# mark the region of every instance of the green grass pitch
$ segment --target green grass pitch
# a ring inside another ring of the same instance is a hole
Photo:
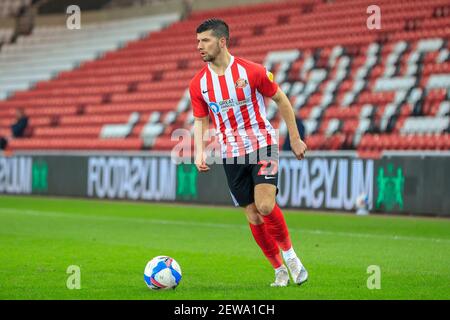
[[[345,214],[291,211],[284,210],[295,248],[309,272],[309,281],[300,287],[292,284],[285,288],[272,288],[268,285],[273,281],[273,270],[252,238],[245,218],[240,209],[164,204],[28,197],[2,196],[0,200],[0,299],[175,299],[179,300],[238,299],[418,299],[450,299],[450,220],[442,219],[389,216],[360,216]],[[184,276],[177,290],[155,291],[147,289],[143,279],[143,272],[146,262],[156,255],[170,255],[178,261]],[[81,271],[81,289],[69,290],[65,284],[70,276],[66,271],[70,265],[78,265]],[[367,286],[368,279],[373,274],[366,271],[370,265],[379,266],[381,288],[369,290]]]

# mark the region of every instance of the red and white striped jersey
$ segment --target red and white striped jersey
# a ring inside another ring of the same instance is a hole
[[[277,92],[278,86],[273,80],[273,75],[263,66],[244,59],[232,56],[224,75],[219,76],[212,70],[208,64],[191,80],[189,88],[194,117],[204,117],[210,115],[216,130],[216,135],[221,145],[222,158],[241,156],[272,144],[277,144],[275,130],[267,119],[264,96],[271,97]]]

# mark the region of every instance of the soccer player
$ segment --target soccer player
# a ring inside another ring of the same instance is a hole
[[[190,93],[194,119],[195,164],[200,173],[210,170],[206,160],[204,135],[209,126],[209,115],[216,129],[216,135],[220,143],[224,169],[232,198],[236,205],[244,208],[249,225],[254,238],[268,260],[275,270],[275,280],[270,286],[285,287],[289,282],[288,268],[294,282],[300,285],[307,280],[308,274],[293,248],[287,226],[282,212],[276,203],[278,176],[278,147],[275,130],[266,118],[264,100],[263,96],[270,97],[275,101],[287,126],[292,150],[298,160],[303,159],[307,148],[305,143],[301,140],[297,127],[293,110],[289,100],[274,81],[273,76],[263,66],[241,58],[232,56],[227,49],[229,41],[229,28],[224,21],[217,19],[210,19],[203,22],[197,29],[197,49],[206,65],[193,78],[190,83]]]

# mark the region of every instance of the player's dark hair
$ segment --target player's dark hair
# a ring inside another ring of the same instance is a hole
[[[206,31],[211,30],[213,31],[213,35],[218,38],[225,37],[227,45],[228,47],[229,39],[229,28],[227,24],[222,20],[214,18],[211,18],[206,20],[200,24],[197,28],[196,32],[201,33]]]

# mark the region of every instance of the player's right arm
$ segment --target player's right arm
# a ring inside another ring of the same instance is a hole
[[[200,117],[194,117],[194,138],[195,160],[195,164],[197,168],[200,172],[205,172],[210,169],[206,163],[206,158],[204,150],[205,150],[205,143],[204,139],[205,133],[209,126],[209,121],[208,116],[198,118]]]
[[[189,89],[194,118],[194,162],[197,168],[201,172],[207,172],[210,168],[206,164],[205,147],[205,143],[204,138],[205,132],[209,127],[209,115],[208,106],[201,95],[199,85],[197,81],[193,80],[190,84]]]

